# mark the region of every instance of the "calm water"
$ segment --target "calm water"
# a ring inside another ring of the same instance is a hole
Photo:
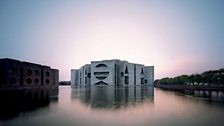
[[[58,99],[51,100],[47,105],[31,110],[25,112],[21,112],[10,119],[4,120],[0,120],[0,125],[11,126],[37,126],[41,125],[64,126],[224,126],[224,103],[211,102],[207,99],[199,97],[192,97],[189,95],[183,95],[176,93],[150,88],[152,87],[131,87],[114,89],[110,87],[76,88],[72,89],[68,86],[61,86],[59,89],[59,95]],[[223,93],[219,92],[216,96],[223,96]]]

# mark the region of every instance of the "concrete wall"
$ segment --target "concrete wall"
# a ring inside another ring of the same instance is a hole
[[[142,85],[141,80],[143,77],[144,79],[144,72],[145,74],[144,65],[138,64],[136,64],[136,74],[135,72],[136,78],[136,85]],[[142,71],[143,68],[143,74],[141,73]]]
[[[25,62],[20,63],[23,65],[21,65],[22,69],[22,80],[23,80],[21,84],[25,86],[38,86],[42,85],[42,81],[43,77],[42,79],[41,74],[42,67],[41,65]],[[49,75],[50,77],[50,72]]]
[[[112,60],[106,60],[102,61],[95,61],[91,62],[91,85],[95,85],[102,82],[102,83],[106,83],[104,84],[98,84],[101,85],[114,85],[115,83],[115,65],[116,61]],[[100,78],[106,78],[104,79],[98,79]]]
[[[79,84],[79,70],[75,69],[72,69],[71,72],[71,85],[72,87],[80,85]]]
[[[149,85],[153,85],[154,81],[154,66],[146,66],[145,69],[145,78],[147,81],[147,83],[145,84]]]
[[[116,63],[117,65],[116,76],[117,74],[116,78],[117,76],[117,85],[119,86],[123,86],[124,84],[124,62],[120,62],[122,61]]]
[[[91,83],[91,65],[89,64],[85,64],[87,65],[83,66],[83,84],[86,85],[90,85]]]
[[[84,66],[82,66],[79,71],[79,84],[82,86],[84,86]]]
[[[0,87],[20,87],[22,79],[21,78],[21,66],[20,61],[16,60],[6,59],[0,59]]]
[[[53,85],[53,74],[49,66],[42,66],[42,75],[41,73],[42,77],[42,81],[41,85],[47,87],[51,87],[49,86]]]
[[[71,83],[71,87],[76,87],[74,86],[78,84],[77,83],[76,78],[77,80],[76,75],[76,69],[71,69],[71,81],[70,79]]]
[[[135,69],[134,71],[135,67],[135,64],[131,63],[128,63],[128,68],[129,72],[128,70],[129,74],[129,84],[127,85],[135,85]]]
[[[91,65],[89,64],[87,64],[83,66],[79,69],[72,69],[71,72],[71,85],[74,86],[83,86],[90,85],[91,83]]]
[[[123,66],[121,69],[121,71],[124,75],[125,76],[121,77],[121,83],[123,85],[134,85],[135,80],[134,75],[135,77],[134,70],[135,65],[131,63],[129,63],[126,61],[124,61]],[[128,77],[128,83],[125,83],[125,78]],[[119,75],[121,76],[121,74]]]
[[[58,87],[59,83],[59,70],[55,69],[51,69],[53,74],[53,85],[54,87]]]
[[[44,88],[48,89],[53,88],[57,89],[58,87],[59,75],[59,71],[56,69],[52,69],[48,66],[44,66],[37,64],[26,62],[22,62],[17,60],[5,58],[6,59],[0,59],[0,91],[1,89],[5,90],[10,89],[8,90],[26,89],[31,89]]]

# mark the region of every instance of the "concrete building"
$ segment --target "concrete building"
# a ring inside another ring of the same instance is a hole
[[[37,64],[26,62],[22,62],[18,60],[10,59],[6,58],[4,59],[0,59],[0,91],[15,90],[21,90],[40,89],[55,89],[51,91],[53,92],[57,92],[58,88],[59,76],[59,71],[56,69],[52,69],[48,66],[44,66]],[[55,94],[50,92],[51,95]]]
[[[120,86],[137,85],[153,85],[154,77],[154,66],[145,66],[141,64],[137,64],[126,62],[128,61],[114,60],[104,60],[100,61],[92,61],[91,64],[87,64],[83,66],[79,69],[72,69],[71,72],[71,87],[75,86],[100,85]]]

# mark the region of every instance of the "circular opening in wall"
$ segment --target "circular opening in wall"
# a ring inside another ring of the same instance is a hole
[[[47,70],[47,72],[45,72],[45,76],[48,77],[50,76],[50,74]]]
[[[41,73],[37,70],[34,71],[34,72],[36,76],[39,76],[40,74]]]
[[[16,78],[13,77],[9,79],[9,83],[11,84],[15,84],[17,82]]]
[[[17,69],[14,67],[10,67],[8,72],[9,74],[13,74],[17,73]]]
[[[27,69],[27,75],[32,75],[32,70],[31,69]]]
[[[49,84],[50,81],[47,79],[45,81],[46,84]]]
[[[39,79],[35,79],[34,82],[35,84],[39,84]]]
[[[28,78],[26,81],[27,84],[31,84],[32,82],[31,78]]]

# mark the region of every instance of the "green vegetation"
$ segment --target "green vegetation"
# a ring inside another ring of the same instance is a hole
[[[184,75],[179,76],[172,78],[164,78],[157,80],[155,80],[155,86],[162,85],[190,85],[207,86],[224,86],[224,68],[218,70],[214,70],[206,71],[200,74]]]

